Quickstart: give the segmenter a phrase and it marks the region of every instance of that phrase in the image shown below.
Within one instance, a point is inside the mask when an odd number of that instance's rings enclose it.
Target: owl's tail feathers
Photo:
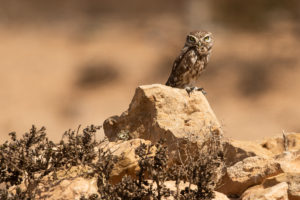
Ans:
[[[170,77],[165,84],[167,86],[173,87],[174,85],[171,80]]]
[[[170,84],[169,79],[165,84],[166,86],[170,86]]]

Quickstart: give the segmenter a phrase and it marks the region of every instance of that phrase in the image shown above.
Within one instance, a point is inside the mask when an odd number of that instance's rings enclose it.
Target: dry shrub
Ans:
[[[175,181],[177,189],[175,196],[175,199],[212,199],[214,196],[214,190],[221,177],[222,177],[225,165],[224,164],[223,145],[220,133],[216,130],[212,130],[204,136],[204,140],[200,144],[196,142],[192,142],[193,140],[188,135],[185,140],[178,145],[177,160],[170,169],[170,179]],[[181,181],[188,183],[188,187],[184,188],[183,190],[178,187]],[[192,185],[197,186],[192,188]]]
[[[82,195],[81,200],[96,200],[103,199],[112,200],[129,199],[133,200],[146,199],[155,199],[159,200],[165,197],[173,196],[176,199],[212,199],[214,196],[214,189],[217,183],[221,173],[223,165],[223,147],[220,135],[216,132],[212,131],[205,137],[203,142],[196,147],[194,142],[189,138],[178,144],[178,150],[176,159],[169,159],[169,152],[164,140],[149,145],[142,143],[136,148],[135,152],[138,158],[139,171],[135,177],[124,176],[120,182],[116,184],[110,183],[110,176],[117,159],[110,151],[105,148],[104,141],[97,141],[95,135],[101,127],[92,125],[81,130],[80,127],[75,131],[70,130],[65,133],[61,141],[57,145],[48,139],[45,132],[45,128],[38,129],[33,126],[29,133],[25,133],[22,138],[17,139],[15,133],[11,133],[11,141],[3,143],[0,147],[0,183],[5,184],[6,189],[0,190],[0,198],[12,200],[19,199],[34,199],[39,189],[37,187],[43,177],[47,175],[52,176],[53,180],[57,180],[56,171],[63,169],[67,170],[74,166],[83,166],[88,167],[88,170],[78,175],[85,177],[95,177],[97,180],[98,194],[94,194],[87,197]],[[164,183],[170,180],[175,181],[177,187],[175,192],[166,187]],[[8,188],[14,185],[18,186],[21,182],[25,184],[25,190],[17,187],[14,193],[9,192]],[[183,188],[179,188],[179,182],[187,182],[189,187]]]

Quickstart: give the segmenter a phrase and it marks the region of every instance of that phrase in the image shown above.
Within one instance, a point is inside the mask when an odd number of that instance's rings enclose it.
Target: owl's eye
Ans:
[[[211,37],[209,36],[205,36],[204,39],[205,42],[210,42],[211,41]]]
[[[196,38],[193,36],[189,35],[188,37],[187,35],[187,41],[191,43],[196,43]]]

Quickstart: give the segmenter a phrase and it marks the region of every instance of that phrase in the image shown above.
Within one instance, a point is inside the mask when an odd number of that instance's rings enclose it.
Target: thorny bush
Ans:
[[[220,135],[212,130],[205,138],[204,142],[195,148],[195,143],[189,138],[177,145],[177,153],[175,158],[169,159],[170,152],[166,146],[164,139],[154,144],[147,145],[143,143],[135,149],[135,153],[138,158],[139,170],[135,177],[125,175],[119,183],[113,184],[109,182],[112,170],[118,159],[106,148],[104,140],[100,141],[96,140],[96,133],[102,127],[92,125],[81,130],[80,125],[76,131],[70,130],[65,132],[60,142],[56,144],[48,139],[45,132],[45,128],[38,129],[34,126],[18,140],[15,133],[10,133],[11,140],[6,142],[0,146],[0,183],[5,184],[6,189],[0,189],[0,199],[17,200],[34,199],[39,191],[38,186],[42,179],[46,175],[51,176],[54,181],[58,179],[56,172],[62,169],[67,170],[75,166],[87,166],[89,170],[82,172],[79,176],[97,178],[98,193],[90,196],[82,196],[80,200],[118,200],[127,199],[135,200],[150,199],[159,200],[165,197],[173,196],[176,199],[212,199],[214,196],[214,189],[218,181],[219,176],[223,166],[223,146]],[[176,187],[175,192],[166,187],[164,183],[170,180],[175,181]],[[184,188],[179,187],[181,181],[189,184]],[[7,189],[15,185],[15,193]],[[20,187],[21,182],[25,185],[25,189]]]

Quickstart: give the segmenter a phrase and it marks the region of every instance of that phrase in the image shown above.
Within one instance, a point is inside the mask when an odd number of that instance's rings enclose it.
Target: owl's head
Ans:
[[[206,31],[192,31],[194,32],[190,32],[187,36],[185,46],[192,47],[196,47],[201,54],[209,54],[213,45],[214,39],[213,41],[213,37],[211,33]]]

